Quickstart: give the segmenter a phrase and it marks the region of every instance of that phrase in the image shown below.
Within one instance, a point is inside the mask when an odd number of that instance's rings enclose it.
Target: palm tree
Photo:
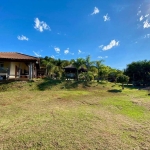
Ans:
[[[44,57],[46,58],[41,61],[42,65],[44,65],[46,68],[46,76],[48,76],[52,74],[55,67],[54,63],[54,59],[52,58]]]
[[[84,67],[85,61],[83,58],[78,58],[78,60],[77,58],[73,64],[74,68],[75,66],[77,71],[76,73],[77,79],[77,82],[79,78],[78,77],[79,73],[78,72],[81,67]]]
[[[85,60],[85,65],[87,69],[87,71],[89,71],[92,65],[93,66],[95,63],[95,61],[91,61],[91,59],[90,55],[88,55]]]
[[[98,70],[98,77],[97,81],[99,82],[100,74],[100,72],[102,65],[103,60],[98,60],[100,61],[96,61],[96,66]]]

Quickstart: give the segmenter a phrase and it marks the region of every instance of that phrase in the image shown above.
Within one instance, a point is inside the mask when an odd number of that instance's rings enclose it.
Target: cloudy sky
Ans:
[[[101,0],[30,0],[1,0],[0,5],[0,52],[18,52],[34,56],[41,57],[49,56],[58,59],[75,59],[80,57],[84,58],[88,55],[90,55],[92,60],[99,60],[103,59],[105,64],[114,68],[123,69],[127,67],[125,66],[133,61],[143,60],[145,59],[150,60],[150,0],[126,0],[120,0],[122,1],[114,0],[107,1]]]

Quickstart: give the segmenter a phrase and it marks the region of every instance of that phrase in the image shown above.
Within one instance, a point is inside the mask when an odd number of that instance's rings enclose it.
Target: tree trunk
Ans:
[[[97,82],[99,82],[99,77],[100,79],[99,73],[99,69],[98,71],[98,77]]]
[[[124,84],[122,82],[122,91],[124,88]]]
[[[101,77],[98,76],[97,82],[99,82],[99,78]]]
[[[77,81],[79,81],[78,76],[78,68],[76,73],[77,79]]]

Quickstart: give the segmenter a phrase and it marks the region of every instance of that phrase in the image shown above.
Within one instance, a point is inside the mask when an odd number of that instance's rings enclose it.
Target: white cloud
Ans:
[[[34,53],[36,57],[41,57],[41,55],[34,51],[32,52]]]
[[[93,15],[94,15],[99,13],[99,9],[96,7],[95,6],[93,13],[90,14]]]
[[[142,21],[144,19],[143,15],[142,15],[139,20]]]
[[[103,46],[104,45],[100,45],[99,48],[102,48]]]
[[[22,35],[23,36],[17,36],[18,40],[24,40],[28,41],[29,40],[26,36]]]
[[[54,47],[54,51],[55,49],[56,53],[59,53],[60,52],[60,48],[58,47]]]
[[[143,37],[146,38],[150,38],[150,34],[147,34]]]
[[[97,58],[102,59],[103,57],[102,56],[98,56]]]
[[[100,59],[105,59],[109,57],[107,56],[103,56],[105,57],[100,56],[96,57]]]
[[[49,57],[54,58],[56,57],[53,55]]]
[[[147,20],[143,22],[144,26],[143,24],[143,28],[149,28],[150,26],[150,22],[149,24],[148,20]]]
[[[150,14],[146,14],[145,17],[148,17],[149,15]]]
[[[119,45],[119,41],[113,40],[106,46],[104,46],[102,50],[105,51],[110,49],[114,47]]]
[[[110,16],[109,18],[108,14],[107,14],[103,16],[105,22],[106,21],[110,21]]]
[[[49,26],[43,21],[41,21],[37,18],[35,18],[34,23],[35,21],[35,25],[34,28],[39,31],[42,32],[45,30],[51,30]]]
[[[69,53],[69,49],[68,47],[65,51],[64,49],[64,54],[68,54]]]
[[[78,54],[81,54],[83,52],[80,50],[78,50]]]
[[[138,16],[141,12],[141,11],[140,9],[137,14]]]

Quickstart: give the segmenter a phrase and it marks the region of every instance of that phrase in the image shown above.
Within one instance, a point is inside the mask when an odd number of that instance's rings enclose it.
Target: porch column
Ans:
[[[33,66],[32,62],[30,62],[29,67],[29,80],[32,80],[33,76]]]
[[[19,63],[19,77],[20,79],[21,71],[21,67]]]
[[[34,73],[36,79],[37,77],[37,69],[35,64],[34,66]]]

